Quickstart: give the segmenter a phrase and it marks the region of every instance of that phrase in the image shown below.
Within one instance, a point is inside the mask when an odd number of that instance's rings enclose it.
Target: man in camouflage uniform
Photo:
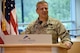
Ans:
[[[70,49],[72,45],[72,43],[68,32],[60,21],[57,20],[48,16],[48,3],[44,1],[41,1],[37,3],[36,7],[36,11],[39,16],[38,19],[30,24],[29,25],[24,33],[27,34],[52,34],[52,39],[53,43],[58,43],[58,37],[60,37],[62,43],[68,47],[68,49]]]

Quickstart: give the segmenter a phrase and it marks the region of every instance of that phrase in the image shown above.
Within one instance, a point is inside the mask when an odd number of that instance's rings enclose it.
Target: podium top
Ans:
[[[58,44],[0,44],[0,47],[52,47],[65,48],[66,50],[67,47],[61,43],[56,43]]]

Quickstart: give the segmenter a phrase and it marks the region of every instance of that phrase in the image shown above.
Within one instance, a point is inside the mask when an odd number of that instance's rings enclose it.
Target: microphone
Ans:
[[[25,36],[23,39],[27,38],[29,36]]]
[[[42,21],[37,22],[41,25],[42,23]]]

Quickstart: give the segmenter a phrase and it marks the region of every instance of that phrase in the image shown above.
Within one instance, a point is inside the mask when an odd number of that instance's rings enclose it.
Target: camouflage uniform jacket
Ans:
[[[53,43],[58,43],[58,37],[60,37],[62,43],[63,42],[67,41],[71,42],[71,40],[68,32],[65,28],[61,22],[53,18],[48,17],[48,19],[46,23],[41,22],[39,19],[38,19],[30,24],[29,25],[26,30],[25,33],[26,34],[52,34],[52,39]]]

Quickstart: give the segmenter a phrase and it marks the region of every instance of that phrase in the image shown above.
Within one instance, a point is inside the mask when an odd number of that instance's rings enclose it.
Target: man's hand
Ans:
[[[67,41],[62,44],[64,45],[68,48],[66,49],[71,49],[72,43]]]

